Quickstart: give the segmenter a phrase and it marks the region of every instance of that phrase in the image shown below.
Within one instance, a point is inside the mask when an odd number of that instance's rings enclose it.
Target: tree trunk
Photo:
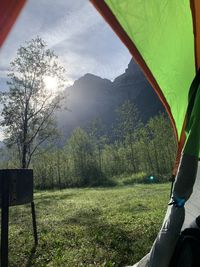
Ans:
[[[26,105],[24,113],[24,117],[23,134],[22,151],[22,159],[21,166],[22,168],[26,168],[28,167],[27,164],[27,142],[26,138],[27,140],[28,124],[28,118],[27,120],[28,114],[28,101],[26,101]]]
[[[159,162],[159,158],[156,147],[155,142],[153,139],[154,154],[155,156],[155,163],[156,167],[157,175],[160,174]]]
[[[21,166],[23,169],[27,167],[26,160],[27,151],[27,147],[26,144],[23,144],[22,157],[22,161]]]
[[[98,154],[99,168],[101,172],[102,170],[102,164],[101,153],[101,149],[99,145],[98,148]]]
[[[57,151],[57,166],[58,180],[59,188],[61,191],[61,181],[60,166],[60,153],[61,152]]]
[[[133,169],[134,173],[138,172],[137,171],[135,160],[135,154],[134,156],[135,152],[134,154],[133,141],[132,137],[131,135],[129,139],[130,141],[131,155],[131,162]]]

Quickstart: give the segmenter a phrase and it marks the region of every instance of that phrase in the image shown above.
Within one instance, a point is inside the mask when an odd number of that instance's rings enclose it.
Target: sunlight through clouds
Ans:
[[[49,48],[54,50],[59,59],[66,70],[66,87],[72,85],[74,81],[88,73],[94,74],[103,78],[107,78],[112,80],[119,75],[124,72],[129,62],[131,57],[128,51],[99,14],[94,8],[90,2],[86,0],[61,0],[57,1],[51,0],[43,0],[37,1],[33,0],[29,0],[26,4],[0,51],[0,91],[5,91],[7,88],[7,75],[10,63],[15,58],[18,47],[26,42],[38,36],[45,40]],[[56,80],[51,77],[45,77],[45,87],[54,94],[57,89]]]
[[[90,2],[85,0],[61,0],[57,1],[49,0],[39,0],[41,1],[28,0],[22,12],[0,52],[0,71],[9,67],[9,63],[15,56],[18,47],[26,41],[39,36],[45,40],[50,48],[54,50],[61,60],[67,71],[67,79],[70,85],[75,80],[87,73],[92,73],[101,77],[110,79],[114,78],[123,72],[131,58],[128,51],[94,8]],[[2,89],[3,77],[0,72],[0,90]]]
[[[58,89],[58,82],[56,77],[46,76],[45,75],[44,80],[45,88],[49,91],[53,93],[57,91]]]

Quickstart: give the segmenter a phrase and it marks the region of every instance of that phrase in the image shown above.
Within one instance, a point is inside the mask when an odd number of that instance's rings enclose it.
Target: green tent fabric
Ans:
[[[166,100],[170,107],[176,126],[179,139],[180,136],[187,106],[188,89],[195,75],[194,41],[193,29],[190,5],[188,0],[172,0],[166,1],[154,0],[142,1],[144,2],[129,0],[130,1],[105,0],[122,26],[141,54],[148,67],[151,71],[159,86],[161,88]]]
[[[178,153],[178,161],[180,158],[180,153],[186,140],[184,131],[186,114],[188,103],[188,95],[190,86],[195,76],[199,63],[199,32],[200,19],[196,15],[200,9],[200,3],[196,0],[145,0],[141,1],[137,0],[104,0],[106,1],[90,0],[104,17],[128,48],[135,59],[141,67],[145,74],[157,93],[166,109],[171,120],[178,143],[179,148]],[[199,154],[196,147],[190,143],[190,145],[185,145],[185,149],[194,155]],[[191,130],[187,135],[187,139],[192,137]],[[200,101],[198,103],[196,110],[200,107]]]
[[[199,150],[200,152],[200,71],[196,71],[200,68],[200,18],[198,14],[200,11],[200,0],[145,0],[141,1],[137,0],[106,0],[102,1],[92,0],[91,1],[112,27],[130,51],[134,58],[141,67],[149,81],[160,98],[168,113],[172,123],[178,144],[177,158],[174,170],[176,177],[172,192],[172,198],[162,226],[152,247],[150,253],[134,266],[137,267],[169,267],[170,263],[182,226],[188,219],[188,214],[193,214],[193,220],[200,213],[200,209],[194,209],[195,204],[184,207],[185,202],[192,196],[193,201],[188,203],[195,203],[198,199],[199,193],[194,190],[199,183],[200,174],[197,177]]]

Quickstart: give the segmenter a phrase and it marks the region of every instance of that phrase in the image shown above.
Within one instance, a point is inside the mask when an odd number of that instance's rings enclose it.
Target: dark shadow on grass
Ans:
[[[87,236],[91,244],[97,248],[105,251],[105,260],[109,263],[113,262],[115,265],[113,266],[124,266],[133,263],[134,249],[136,238],[136,236],[131,233],[127,231],[119,224],[113,224],[106,221],[101,216],[101,212],[99,209],[87,211],[80,211],[74,216],[61,222],[65,224],[67,223],[70,224],[79,225],[84,227]],[[97,255],[93,255],[94,257]]]
[[[59,195],[51,194],[47,196],[43,196],[37,197],[34,199],[36,207],[36,209],[43,206],[43,205],[47,206],[48,204],[48,206],[55,205],[56,200],[57,201],[60,201],[69,199],[74,198],[77,194],[77,196],[80,196],[80,194],[78,195],[78,193],[67,193],[65,194],[63,193]]]
[[[81,194],[75,193],[64,193],[56,195],[55,193],[53,194],[54,193],[43,196],[42,195],[35,198],[36,201],[39,202],[37,201],[42,201],[46,200],[48,201],[52,201],[52,199],[55,200],[62,200],[70,198]]]
[[[29,267],[33,266],[32,263],[33,265],[33,260],[35,256],[36,250],[37,247],[34,245],[31,250],[30,253],[28,260],[25,266],[25,267]]]
[[[119,208],[119,213],[122,209],[123,211],[124,212],[130,213],[132,214],[136,214],[146,212],[151,211],[151,208],[147,207],[146,205],[140,204],[137,204],[129,206],[125,205],[121,205]]]

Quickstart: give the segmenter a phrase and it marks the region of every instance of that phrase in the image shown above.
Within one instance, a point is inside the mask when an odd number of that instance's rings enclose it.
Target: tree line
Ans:
[[[169,180],[172,170],[176,153],[176,143],[172,129],[168,118],[164,114],[160,114],[152,118],[145,124],[140,121],[138,112],[136,106],[128,100],[116,110],[116,121],[109,130],[102,122],[99,117],[90,122],[88,126],[84,128],[77,127],[61,147],[55,142],[50,145],[41,147],[37,154],[33,158],[30,167],[34,169],[35,182],[35,186],[40,189],[74,187],[97,186],[110,186],[118,184],[130,184],[140,182],[148,182],[148,177],[153,175],[156,181],[165,182]],[[2,164],[8,167],[17,167],[19,163],[16,152],[10,149],[9,155]]]
[[[1,168],[33,168],[35,177],[35,186],[39,189],[90,186],[105,186],[117,184],[127,184],[147,181],[149,176],[154,177],[158,181],[166,181],[171,173],[176,152],[176,143],[168,118],[163,114],[159,114],[144,124],[141,120],[137,107],[130,101],[124,102],[116,111],[116,121],[111,125],[104,125],[100,118],[96,118],[84,128],[77,127],[63,144],[59,144],[60,137],[54,116],[55,111],[60,108],[63,97],[61,92],[65,85],[65,70],[54,52],[48,49],[46,44],[41,38],[37,37],[18,49],[16,58],[11,63],[10,70],[8,76],[8,82],[9,90],[2,92],[0,96],[0,102],[2,107],[0,124],[4,129],[6,148],[1,148]],[[51,91],[49,87],[49,80],[56,88]]]

